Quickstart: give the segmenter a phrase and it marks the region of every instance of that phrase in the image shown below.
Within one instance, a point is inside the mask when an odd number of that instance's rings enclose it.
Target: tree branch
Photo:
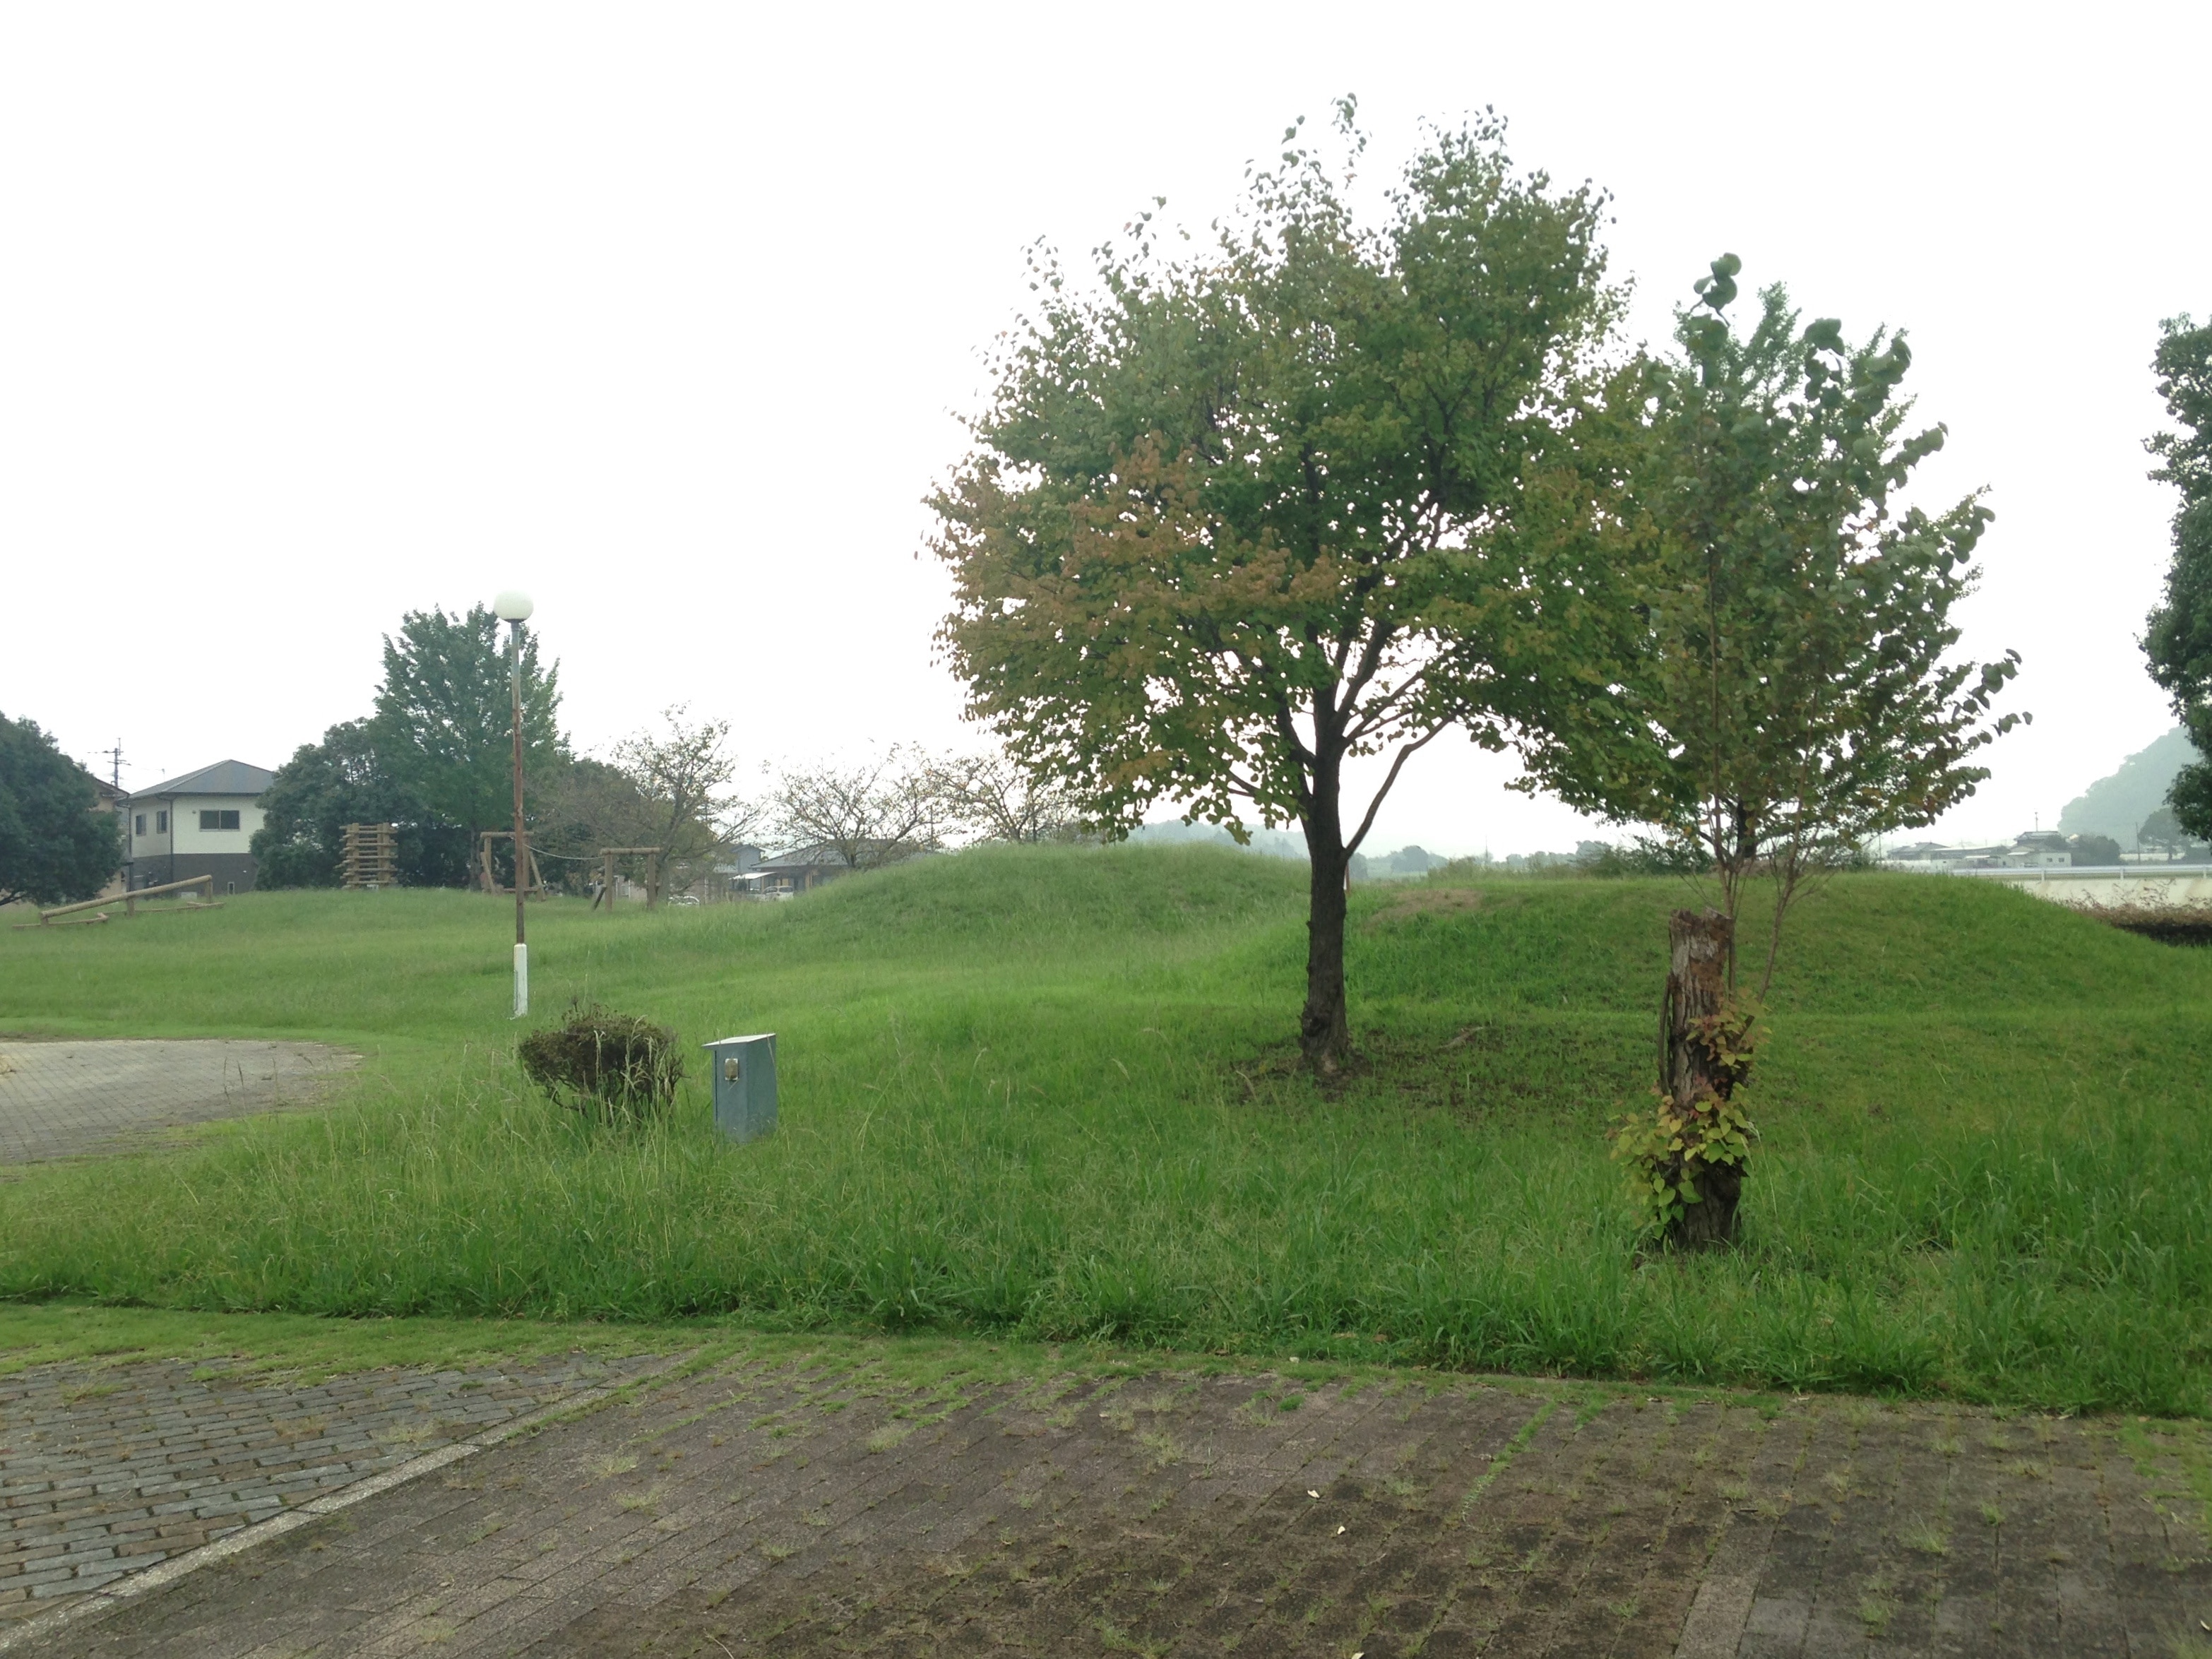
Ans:
[[[1370,830],[1380,805],[1395,784],[1404,764],[1410,757],[1433,739],[1444,728],[1437,726],[1400,749],[1382,784],[1372,799],[1357,832],[1346,843],[1345,853],[1347,858],[1357,850]]]

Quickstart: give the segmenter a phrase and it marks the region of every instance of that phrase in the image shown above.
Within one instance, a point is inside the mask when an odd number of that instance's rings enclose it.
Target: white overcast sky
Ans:
[[[2036,717],[1996,750],[1994,780],[1945,830],[1990,836],[2029,826],[2172,724],[2134,644],[2166,562],[2171,503],[2141,446],[2163,418],[2148,367],[2160,318],[2212,309],[2212,234],[2197,71],[2212,51],[2212,6],[1903,6],[1154,5],[986,7],[12,5],[0,27],[0,711],[35,718],[83,760],[121,739],[127,787],[232,757],[270,766],[369,704],[383,634],[406,611],[531,589],[579,744],[600,748],[676,702],[736,721],[748,765],[877,742],[961,740],[957,692],[930,648],[945,592],[920,499],[961,450],[956,416],[980,398],[979,350],[1021,302],[1024,246],[1042,236],[1078,257],[1162,194],[1172,216],[1203,227],[1291,118],[1357,93],[1379,179],[1437,122],[1490,104],[1509,117],[1518,160],[1613,192],[1613,269],[1638,283],[1635,334],[1651,338],[1717,252],[1740,253],[1748,285],[1784,278],[1809,313],[1910,330],[1921,415],[1952,430],[1924,500],[1987,484],[1996,513],[1964,648],[2026,659],[2011,703]],[[1510,763],[1443,742],[1414,762],[1370,846],[1505,851],[1567,845],[1586,830],[1558,805],[1505,793]]]

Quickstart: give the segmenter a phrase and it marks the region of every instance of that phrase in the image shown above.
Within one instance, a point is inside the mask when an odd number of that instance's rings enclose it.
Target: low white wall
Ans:
[[[2002,883],[2056,902],[2107,906],[2185,906],[2212,908],[2212,866],[2180,866],[2174,874],[2151,873],[2140,867],[2120,870],[2077,870],[2068,868],[2008,872],[1974,872],[1968,878]]]

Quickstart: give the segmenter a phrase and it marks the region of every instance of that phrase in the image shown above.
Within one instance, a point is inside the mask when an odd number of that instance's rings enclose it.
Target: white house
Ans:
[[[127,851],[126,877],[131,888],[138,889],[204,875],[213,877],[217,894],[252,890],[256,866],[249,850],[252,836],[262,826],[264,813],[253,803],[274,781],[271,770],[228,759],[129,796],[126,805]]]
[[[1892,849],[1881,861],[1890,867],[1942,872],[2070,867],[2075,855],[2065,837],[2055,831],[2033,830],[2021,833],[2010,845],[1947,846],[1926,842]]]
[[[2036,869],[2070,867],[2074,857],[2064,836],[2055,831],[2035,831],[2021,833],[2013,847],[2006,850],[1996,861],[2000,867],[2016,869]]]

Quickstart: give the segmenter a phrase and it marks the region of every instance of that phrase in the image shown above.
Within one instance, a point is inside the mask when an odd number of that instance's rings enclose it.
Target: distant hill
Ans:
[[[1412,844],[1394,852],[1354,854],[1352,878],[1359,882],[1383,876],[1419,876],[1450,862],[1447,858]],[[1167,845],[1205,844],[1234,848],[1237,844],[1225,830],[1213,824],[1171,822],[1146,823],[1130,832],[1127,840],[1139,844]],[[1244,851],[1306,863],[1309,856],[1301,831],[1255,828]]]
[[[1145,823],[1129,833],[1128,841],[1140,844],[1170,845],[1198,843],[1232,847],[1237,845],[1226,830],[1211,823],[1169,822]],[[1303,836],[1295,830],[1253,828],[1246,850],[1274,857],[1305,861],[1308,855]]]
[[[2062,834],[2108,835],[2127,849],[2136,848],[2136,830],[2163,802],[2177,771],[2197,757],[2185,730],[2179,726],[2140,751],[2126,758],[2115,773],[2094,783],[2063,808],[2057,826]]]

